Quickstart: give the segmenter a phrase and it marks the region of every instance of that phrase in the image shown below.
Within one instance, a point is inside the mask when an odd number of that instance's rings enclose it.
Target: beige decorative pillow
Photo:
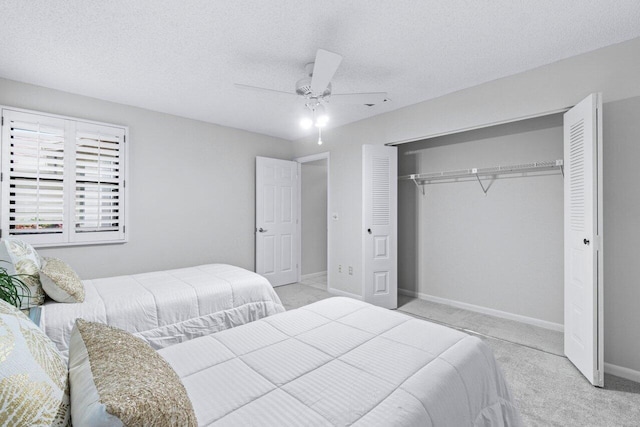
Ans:
[[[55,301],[65,303],[76,303],[83,302],[85,297],[85,292],[83,283],[75,272],[70,266],[60,259],[44,257],[42,266],[40,272],[40,279],[42,287],[47,295]]]
[[[0,260],[7,261],[1,265],[6,268],[9,274],[19,274],[21,279],[29,289],[29,294],[23,297],[19,308],[25,309],[39,305],[44,302],[45,295],[40,282],[39,273],[41,265],[40,258],[31,245],[21,240],[14,238],[2,239],[0,246]]]
[[[183,385],[178,376],[168,363],[144,341],[122,330],[102,324],[77,319],[70,339],[69,358],[69,371],[71,390],[71,405],[73,424],[81,426],[115,425],[140,426],[196,426],[197,422],[191,402]]]
[[[0,299],[0,426],[70,426],[68,374],[66,362],[53,343],[35,324],[16,308]]]

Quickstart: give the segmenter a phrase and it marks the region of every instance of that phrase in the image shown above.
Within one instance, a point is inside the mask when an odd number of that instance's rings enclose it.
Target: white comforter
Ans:
[[[55,343],[60,351],[67,357],[70,334],[76,318],[105,323],[128,331],[150,343],[152,347],[158,349],[211,333],[243,324],[284,311],[279,298],[268,281],[260,275],[238,267],[221,264],[211,264],[195,267],[83,281],[86,297],[83,303],[75,304],[48,302],[42,306],[39,325]]]
[[[521,426],[520,417],[492,351],[479,339],[451,329],[351,299],[338,297],[325,300],[255,322],[160,350],[160,354],[171,364],[183,381],[194,407],[199,425],[232,426],[418,426]]]

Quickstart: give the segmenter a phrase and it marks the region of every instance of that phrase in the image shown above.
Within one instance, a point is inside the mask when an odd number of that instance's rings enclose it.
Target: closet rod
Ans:
[[[504,166],[465,169],[436,172],[424,173],[401,176],[397,179],[404,180],[411,180],[418,186],[423,186],[433,181],[446,180],[468,177],[475,177],[479,180],[481,176],[489,176],[516,173],[534,172],[547,170],[560,169],[564,176],[563,164],[563,160],[559,159],[554,161],[546,161]],[[480,183],[486,193],[484,186]],[[424,186],[422,190],[424,195]]]

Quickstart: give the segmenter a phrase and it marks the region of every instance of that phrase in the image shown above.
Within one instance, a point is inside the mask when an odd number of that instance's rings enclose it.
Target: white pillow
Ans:
[[[37,306],[44,303],[45,295],[40,280],[39,273],[41,266],[41,261],[39,256],[33,247],[29,244],[21,240],[14,238],[4,238],[0,244],[0,260],[5,262],[1,263],[2,267],[6,268],[8,273],[21,275],[20,278],[29,289],[29,295],[23,296],[19,309],[25,309]]]
[[[70,426],[68,375],[66,362],[53,343],[35,324],[16,308],[0,299],[0,418],[2,425],[21,426]]]

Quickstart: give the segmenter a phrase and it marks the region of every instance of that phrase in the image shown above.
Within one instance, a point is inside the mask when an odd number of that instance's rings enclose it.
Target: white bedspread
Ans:
[[[50,301],[42,306],[39,325],[67,358],[70,334],[76,318],[105,323],[126,330],[144,339],[157,349],[246,323],[284,311],[279,298],[268,281],[260,275],[238,267],[222,264],[209,264],[195,267],[83,281],[86,295],[84,303],[75,304],[61,303]]]
[[[489,347],[479,339],[445,327],[347,298],[336,297],[241,326],[160,350],[160,354],[172,365],[184,383],[201,426],[395,426],[519,426],[521,420],[501,372]]]

